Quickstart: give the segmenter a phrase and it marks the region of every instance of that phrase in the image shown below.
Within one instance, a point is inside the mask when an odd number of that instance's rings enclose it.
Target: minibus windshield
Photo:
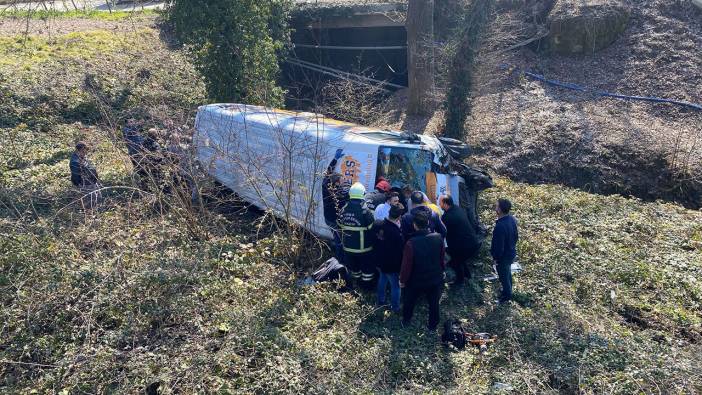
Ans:
[[[397,147],[386,147],[382,146],[379,148],[377,174],[376,178],[383,177],[390,183],[392,187],[403,188],[407,186],[414,190],[420,190],[426,192],[427,186],[427,173],[432,172],[432,162],[433,156],[430,151],[417,148]]]

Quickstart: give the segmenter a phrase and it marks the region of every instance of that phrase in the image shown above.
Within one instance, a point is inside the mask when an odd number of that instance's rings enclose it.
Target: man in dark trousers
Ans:
[[[511,301],[512,296],[512,282],[511,265],[516,257],[516,246],[518,239],[518,234],[517,221],[510,213],[512,205],[510,201],[506,199],[499,199],[495,206],[495,210],[498,216],[493,232],[491,247],[491,254],[493,258],[502,288],[502,292],[500,297],[497,302],[501,304]]]
[[[411,239],[406,243],[403,253],[403,258],[400,275],[400,286],[403,290],[404,295],[403,316],[402,324],[406,327],[410,323],[417,300],[421,295],[426,295],[429,307],[428,330],[435,331],[440,320],[439,304],[444,283],[443,277],[444,263],[444,242],[441,234],[429,231],[429,216],[422,211],[413,215],[413,224],[415,231]]]
[[[325,222],[332,232],[334,241],[335,254],[338,261],[344,264],[344,257],[339,228],[337,222],[338,214],[348,201],[348,188],[342,184],[342,177],[340,173],[336,172],[336,166],[338,161],[343,155],[342,149],[337,149],[334,157],[326,169],[322,183],[322,188],[323,210]]]
[[[374,227],[376,231],[376,239],[374,245],[374,251],[375,257],[380,273],[377,291],[378,295],[378,305],[385,305],[386,288],[388,284],[390,285],[391,297],[391,307],[394,312],[400,312],[400,299],[399,276],[402,261],[402,257],[404,246],[404,241],[400,227],[400,219],[403,209],[402,204],[396,203],[390,206],[389,213],[387,217],[381,220],[376,220]]]
[[[466,279],[470,279],[471,275],[469,262],[477,256],[481,245],[475,230],[468,218],[464,209],[455,204],[453,198],[449,195],[444,195],[439,199],[439,203],[444,213],[442,217],[442,221],[446,228],[446,233],[447,251],[450,257],[449,266],[455,271],[456,275],[454,286],[459,286],[463,284]]]
[[[427,216],[429,222],[428,229],[432,232],[438,232],[442,237],[446,237],[446,229],[439,216],[431,210],[428,206],[424,205],[424,194],[420,191],[414,191],[411,195],[410,199],[413,207],[408,213],[404,214],[401,220],[401,229],[406,240],[410,239],[415,231],[413,224],[413,219],[416,214],[423,213]]]
[[[373,246],[373,228],[374,222],[373,213],[367,208],[364,200],[365,188],[360,182],[353,184],[349,190],[349,201],[342,209],[337,221],[342,233],[342,241],[344,253],[345,264],[350,271],[353,279],[360,282],[361,287],[365,289],[371,289],[376,271],[372,254]]]
[[[133,166],[135,172],[139,177],[142,189],[149,190],[152,186],[157,186],[166,192],[170,192],[170,187],[163,178],[165,171],[166,163],[164,163],[164,157],[162,148],[155,137],[155,128],[146,133],[142,130],[143,124],[133,118],[129,118],[123,129],[123,134],[127,148],[127,151]]]

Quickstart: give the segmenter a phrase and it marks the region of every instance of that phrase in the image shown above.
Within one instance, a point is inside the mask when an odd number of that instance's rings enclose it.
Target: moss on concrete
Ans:
[[[598,51],[612,44],[626,28],[630,13],[627,7],[620,2],[606,2],[599,0],[591,0],[576,3],[569,0],[560,0],[549,14],[550,33],[545,40],[547,50],[563,54],[574,54]]]

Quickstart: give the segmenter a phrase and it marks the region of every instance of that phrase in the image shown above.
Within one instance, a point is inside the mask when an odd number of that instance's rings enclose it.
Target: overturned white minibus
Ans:
[[[394,187],[406,187],[423,191],[433,202],[444,193],[449,193],[468,211],[469,217],[480,234],[484,234],[484,229],[480,224],[476,209],[478,191],[490,187],[492,182],[489,176],[460,162],[467,153],[467,147],[455,140],[375,129],[330,119],[317,114],[291,111],[241,104],[212,104],[199,107],[197,114],[193,139],[198,161],[210,175],[248,202],[264,210],[268,210],[285,219],[294,221],[320,236],[331,238],[331,233],[325,222],[322,199],[322,179],[337,150],[341,149],[343,154],[335,169],[346,183],[362,182],[368,191],[373,190],[376,180],[383,176]]]

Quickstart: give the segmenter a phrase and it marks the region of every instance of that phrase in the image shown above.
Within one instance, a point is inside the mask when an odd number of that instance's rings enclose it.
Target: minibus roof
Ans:
[[[283,128],[287,130],[293,130],[310,133],[319,132],[321,138],[333,139],[338,138],[343,138],[348,141],[388,146],[399,146],[411,148],[417,148],[424,146],[431,150],[436,148],[438,141],[432,136],[417,135],[421,139],[421,143],[404,139],[400,132],[362,126],[347,122],[337,120],[318,114],[307,112],[301,112],[258,106],[233,103],[221,103],[202,106],[198,110],[207,112],[211,115],[220,115],[230,121],[251,123],[263,128]]]

